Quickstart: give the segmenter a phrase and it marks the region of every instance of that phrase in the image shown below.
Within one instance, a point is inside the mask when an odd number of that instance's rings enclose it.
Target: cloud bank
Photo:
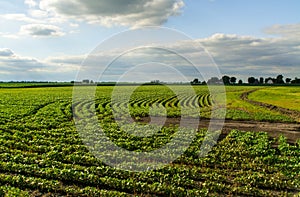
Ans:
[[[20,34],[25,35],[30,35],[36,37],[54,36],[63,36],[64,34],[59,27],[53,25],[35,24],[27,24],[29,25],[25,25],[21,26],[20,30]]]
[[[0,49],[0,57],[9,57],[14,55],[14,54],[10,49],[4,48],[2,49]]]
[[[77,64],[73,61],[71,64],[66,61],[62,62],[56,62],[49,59],[43,60],[39,60],[34,58],[21,56],[15,53],[11,50],[6,48],[0,49],[0,81],[29,81],[33,80],[42,81],[63,81],[73,79],[76,74],[77,68],[78,70],[81,60],[80,62],[78,58]],[[68,60],[68,56],[63,59]],[[72,58],[73,60],[80,57],[75,57],[77,58]]]
[[[245,78],[250,75],[258,77],[261,76],[273,76],[277,74],[282,74],[293,77],[300,76],[300,39],[293,34],[295,26],[294,25],[290,31],[286,26],[284,32],[289,32],[288,36],[272,38],[258,38],[250,36],[227,35],[223,34],[217,34],[205,39],[199,39],[198,41],[202,43],[208,51],[210,51],[213,57],[223,73],[233,75],[241,76]],[[271,33],[282,33],[282,31],[275,30]],[[297,25],[299,32],[300,30],[299,25]],[[271,27],[270,30],[274,28],[275,27]]]
[[[65,32],[75,33],[79,22],[90,24],[99,25],[107,27],[118,26],[124,26],[132,28],[135,28],[143,26],[158,26],[164,24],[170,17],[180,15],[184,4],[183,0],[108,0],[74,0],[70,1],[50,0],[25,0],[24,3],[28,8],[25,13],[8,13],[0,15],[0,21],[14,21],[22,23],[18,33],[6,33],[0,32],[0,34],[8,38],[18,38],[24,35],[30,35],[34,37],[43,37],[62,36],[66,34]]]
[[[170,49],[186,57],[193,57],[195,54],[191,47],[194,42],[200,43],[211,55],[215,61],[223,75],[235,76],[246,80],[248,76],[261,77],[273,77],[281,73],[286,77],[300,77],[300,38],[294,35],[300,32],[300,24],[283,26],[277,25],[266,29],[271,34],[276,34],[282,36],[262,38],[251,36],[244,36],[225,34],[215,34],[207,38],[203,38],[192,41],[182,41],[166,46]],[[43,60],[38,60],[34,58],[24,57],[14,53],[12,49],[4,48],[0,50],[0,80],[57,80],[66,81],[75,79],[77,71],[86,55],[70,56],[49,57]],[[117,66],[106,71],[112,76],[111,79],[122,71],[127,69],[134,64],[145,64],[151,67],[151,64],[146,64],[152,61],[159,62],[164,58],[164,63],[175,67],[184,72],[192,81],[195,76],[195,71],[190,65],[186,64],[175,58],[174,54],[167,53],[162,50],[158,51],[152,50],[143,50],[125,54],[117,62]],[[97,58],[91,58],[96,69],[102,66],[107,66],[100,59],[108,58],[112,60],[122,54],[126,48],[112,51],[108,50],[101,53],[97,54]],[[27,33],[34,35],[52,34],[60,30],[52,31],[56,27],[49,26],[45,26],[45,28],[28,28]],[[199,62],[205,66],[205,62],[200,57]],[[164,45],[156,45],[155,47],[162,48],[167,47]],[[168,74],[164,77],[168,82]],[[154,69],[158,70],[157,65],[152,68]],[[138,78],[144,78],[141,73]],[[143,73],[146,79],[147,73]]]
[[[179,15],[185,3],[181,0],[121,0],[123,1],[116,0],[77,0],[69,1],[51,0],[41,0],[40,4],[40,9],[67,19],[73,19],[94,24],[99,24],[105,26],[120,25],[133,27],[149,25],[153,26],[156,25],[160,25],[166,22],[169,17]]]
[[[296,24],[280,25],[278,24],[264,29],[264,32],[268,34],[278,35],[283,36],[292,37],[296,38],[297,36],[299,39],[300,35],[300,24]]]

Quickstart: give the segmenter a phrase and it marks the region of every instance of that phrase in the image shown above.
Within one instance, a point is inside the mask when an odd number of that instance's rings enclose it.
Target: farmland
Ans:
[[[192,110],[196,106],[200,107],[200,115],[205,121],[211,117],[214,100],[205,86],[194,86],[196,96],[185,95],[179,98],[170,89],[163,86],[142,86],[136,89],[128,101],[110,103],[110,97],[113,91],[113,86],[101,87],[96,88],[94,104],[87,102],[73,101],[72,87],[1,88],[0,93],[0,194],[11,196],[135,196],[205,196],[228,195],[283,196],[299,194],[300,190],[300,142],[296,136],[292,139],[288,138],[284,135],[273,138],[266,132],[255,132],[238,128],[230,130],[221,140],[211,139],[216,144],[206,157],[199,157],[200,147],[207,133],[207,128],[199,128],[196,132],[188,147],[182,155],[166,166],[159,169],[139,172],[122,170],[109,165],[93,155],[82,135],[75,126],[74,119],[84,118],[84,114],[92,110],[96,111],[97,120],[111,141],[118,146],[134,152],[150,152],[161,147],[172,140],[180,128],[172,120],[178,118],[182,115],[195,115]],[[244,121],[263,122],[292,125],[298,125],[299,97],[300,87],[227,86],[226,90],[226,119],[230,121]],[[140,136],[136,133],[136,124],[144,125],[148,120],[149,115],[159,117],[165,114],[170,123],[152,135],[146,136]],[[126,122],[128,117],[122,115],[128,105],[132,122],[126,123],[126,128],[121,129],[115,119]],[[258,105],[254,102],[264,103],[293,111],[293,114],[285,113],[275,108]],[[119,162],[119,166],[134,166],[139,160],[131,159]],[[90,136],[86,136],[98,147],[97,138]],[[143,161],[142,165],[150,165],[156,159]],[[219,106],[215,111],[225,111],[225,106]],[[179,93],[186,87],[175,86]],[[158,126],[154,124],[149,126],[149,132]],[[127,92],[131,87],[123,86],[122,91]],[[185,128],[187,133],[194,133],[191,128]],[[150,110],[152,106],[159,106],[156,111]],[[184,143],[184,140],[175,140],[176,144]],[[181,108],[186,109],[186,114],[182,114]],[[160,160],[168,160],[161,155]],[[73,117],[72,108],[77,114]],[[243,93],[249,93],[244,98]]]

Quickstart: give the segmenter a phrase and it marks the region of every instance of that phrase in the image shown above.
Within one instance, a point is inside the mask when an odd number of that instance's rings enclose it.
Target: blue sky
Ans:
[[[300,17],[299,12],[300,2],[296,0],[288,1],[284,1],[280,0],[276,1],[266,0],[261,1],[257,0],[248,1],[230,0],[201,0],[197,1],[190,0],[186,1],[182,16],[178,17],[172,17],[166,25],[172,27],[176,28],[185,32],[196,38],[210,36],[215,33],[264,36],[268,36],[263,33],[263,29],[271,26],[275,24],[292,24],[299,23]]]
[[[261,1],[255,0],[249,1],[227,0],[134,0],[112,1],[98,0],[76,0],[72,1],[46,0],[13,0],[9,1],[0,1],[0,80],[74,80],[84,58],[103,41],[112,36],[125,30],[140,28],[146,26],[159,26],[172,28],[183,32],[197,42],[201,43],[211,54],[218,66],[222,75],[233,75],[244,80],[249,76],[261,77],[275,76],[282,73],[285,77],[300,77],[300,16],[299,12],[300,1],[294,0],[286,1],[280,0],[276,1],[266,0]],[[107,50],[107,57],[112,54]],[[190,78],[195,76],[187,74]],[[158,66],[153,66],[156,70]]]

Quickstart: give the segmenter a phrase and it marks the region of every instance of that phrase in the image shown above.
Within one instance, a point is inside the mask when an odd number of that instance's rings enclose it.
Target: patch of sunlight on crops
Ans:
[[[276,87],[274,88],[262,89],[255,92],[249,95],[249,98],[253,100],[278,106],[281,107],[289,109],[296,110],[300,111],[300,87]]]

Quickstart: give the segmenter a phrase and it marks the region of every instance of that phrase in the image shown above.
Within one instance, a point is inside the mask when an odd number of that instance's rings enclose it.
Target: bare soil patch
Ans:
[[[252,120],[248,121],[242,120],[225,120],[222,128],[222,132],[219,138],[220,141],[227,136],[231,130],[235,130],[257,132],[267,132],[270,138],[277,138],[281,135],[285,136],[288,142],[292,144],[296,143],[299,138],[300,140],[300,122],[293,123],[271,122],[252,121]],[[259,102],[248,99],[248,95],[259,89],[253,89],[255,90],[248,91],[241,94],[241,99],[258,106],[264,107],[270,110],[274,110],[286,115],[290,116],[296,120],[300,120],[300,112],[284,108],[269,104]],[[208,128],[210,124],[214,125],[218,124],[222,124],[219,120],[200,119],[199,122],[198,129]],[[168,117],[164,123],[164,126],[176,125],[180,125],[181,117],[172,118]],[[155,125],[157,123],[161,124],[160,117],[143,117],[136,122],[150,123],[152,118]],[[193,126],[195,122],[195,119],[185,119],[185,125],[189,125]]]
[[[271,138],[276,138],[282,135],[286,137],[289,143],[295,143],[300,137],[300,123],[283,123],[269,122],[249,121],[229,120],[225,120],[220,138],[219,140],[223,139],[232,130],[248,131],[257,132],[267,132]],[[217,121],[207,119],[199,120],[198,129],[208,128],[210,124],[221,124]],[[175,118],[167,118],[164,124],[164,126],[176,125],[180,125],[181,117]],[[137,122],[149,123],[152,119],[149,117],[143,117]],[[185,119],[185,125],[189,125],[189,121],[191,126],[194,125],[194,119]],[[158,116],[154,118],[159,118]]]

